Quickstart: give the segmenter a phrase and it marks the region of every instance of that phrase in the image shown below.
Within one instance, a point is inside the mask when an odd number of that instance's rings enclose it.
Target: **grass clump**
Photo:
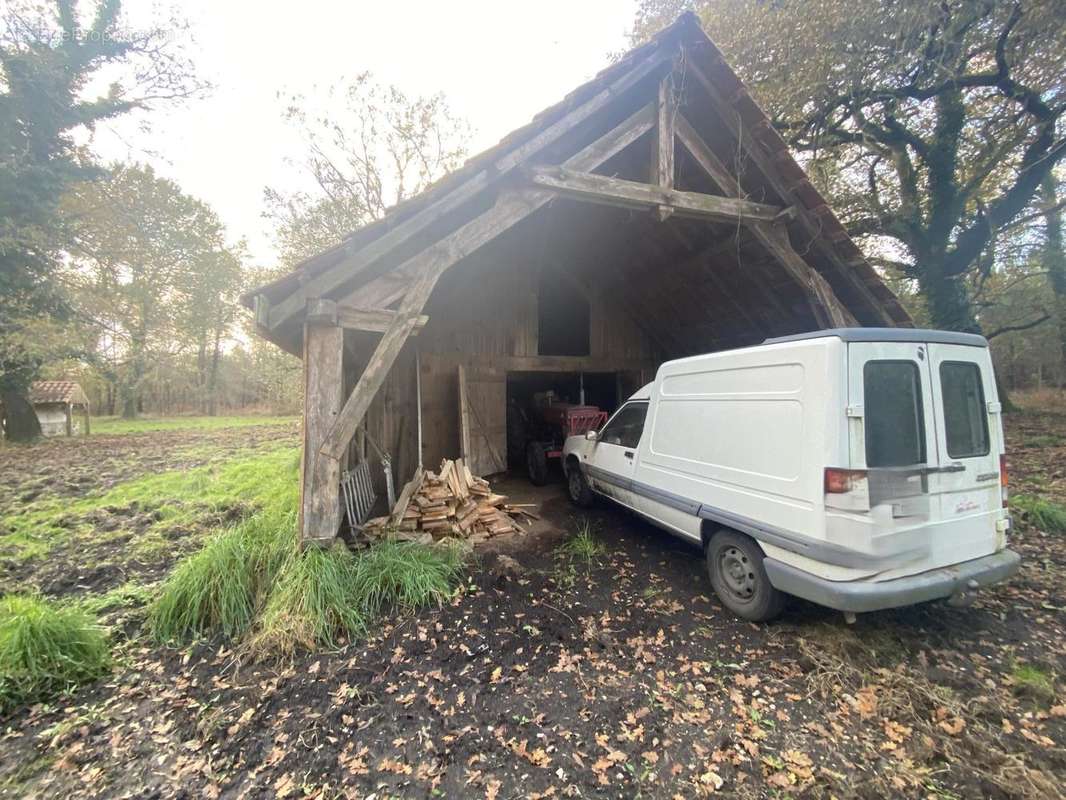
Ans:
[[[1047,533],[1066,533],[1066,508],[1053,502],[1031,495],[1020,494],[1011,498],[1010,503],[1013,508],[1023,513],[1031,524]]]
[[[580,521],[576,534],[559,547],[559,552],[563,555],[575,560],[584,561],[587,567],[591,567],[592,563],[606,554],[607,550],[605,545],[595,534],[594,526],[587,517]]]
[[[1047,672],[1031,664],[1015,664],[1011,674],[1011,680],[1016,694],[1030,697],[1038,701],[1048,703],[1055,699],[1056,693],[1053,679]]]
[[[285,560],[287,551],[295,548],[295,540],[291,532],[296,520],[293,513],[281,513],[276,509],[267,509],[251,516],[242,522],[211,537],[200,551],[180,562],[164,583],[158,597],[149,609],[148,621],[151,634],[160,641],[172,642],[205,636],[220,632],[229,637],[239,636],[250,628],[263,596],[270,587]]]
[[[364,633],[367,627],[365,609],[353,597],[353,581],[358,561],[342,542],[327,549],[312,547],[287,559],[282,566],[262,612],[260,623],[249,644],[254,652],[291,655],[298,649],[313,649],[320,644],[334,649],[345,639]]]
[[[443,601],[449,597],[462,569],[463,555],[459,546],[434,545],[429,546],[411,542],[383,541],[369,548],[358,557],[352,583],[353,598],[369,615],[376,615],[391,607],[407,610],[412,610]]]
[[[6,595],[0,599],[0,714],[20,705],[45,699],[101,677],[109,671],[111,663],[110,651],[106,635],[83,610],[29,595]]]

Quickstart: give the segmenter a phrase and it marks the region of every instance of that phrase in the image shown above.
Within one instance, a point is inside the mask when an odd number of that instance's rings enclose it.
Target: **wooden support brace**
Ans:
[[[792,246],[786,229],[782,223],[790,219],[782,212],[770,220],[770,224],[760,223],[751,225],[752,234],[760,243],[804,290],[809,305],[817,323],[822,327],[839,327],[849,324],[857,324],[854,318],[838,299],[826,280],[801,257]],[[678,135],[682,143],[721,190],[734,196],[739,196],[742,190],[739,183],[729,172],[695,130],[682,116],[678,118]]]
[[[502,192],[492,208],[458,228],[429,248],[412,257],[396,270],[413,276],[412,282],[388,328],[383,335],[362,374],[321,447],[321,454],[337,459],[341,457],[419,317],[440,276],[453,265],[549,202],[555,195],[551,191],[526,189]],[[594,169],[646,133],[654,124],[653,107],[649,104],[567,160],[565,165],[580,170]]]
[[[686,60],[686,74],[692,76],[709,98],[719,113],[719,117],[737,141],[738,146],[751,160],[782,198],[788,198],[792,193],[792,188],[785,185],[777,167],[771,163],[770,156],[762,151],[757,143],[753,142],[751,133],[745,131],[738,112],[721,94],[717,88],[693,60]],[[837,264],[841,271],[846,273],[848,266],[833,250],[831,246],[819,242],[819,226],[801,209],[796,209],[796,218],[805,233],[829,260]],[[886,325],[894,327],[898,324],[862,280],[854,280],[854,286],[866,299],[870,306]],[[785,154],[791,161],[791,156]]]

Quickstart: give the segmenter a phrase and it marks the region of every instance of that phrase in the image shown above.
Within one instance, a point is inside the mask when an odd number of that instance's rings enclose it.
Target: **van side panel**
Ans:
[[[638,451],[635,480],[698,503],[703,509],[751,519],[789,535],[811,540],[824,538],[822,475],[828,453],[844,448],[846,435],[829,429],[831,417],[843,424],[843,344],[836,339],[823,339],[688,358],[662,365],[654,383],[652,404]],[[662,518],[665,512],[655,513],[653,500],[649,515]]]

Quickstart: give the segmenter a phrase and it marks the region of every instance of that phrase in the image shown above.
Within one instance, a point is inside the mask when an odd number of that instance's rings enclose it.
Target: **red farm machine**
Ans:
[[[599,430],[609,415],[595,406],[568,403],[556,401],[552,392],[546,392],[536,396],[534,405],[523,417],[525,432],[525,460],[528,474],[532,483],[539,486],[547,483],[549,475],[549,460],[561,458],[564,442],[568,436],[583,435],[589,430]]]

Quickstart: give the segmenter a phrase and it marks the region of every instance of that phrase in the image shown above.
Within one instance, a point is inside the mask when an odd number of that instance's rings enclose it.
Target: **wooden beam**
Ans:
[[[502,192],[493,207],[405,262],[399,269],[415,278],[391,324],[384,334],[321,448],[322,453],[336,459],[341,457],[405,342],[439,278],[447,269],[549,202],[556,195],[546,190],[521,190]],[[570,167],[584,171],[597,167],[646,133],[653,124],[650,104],[634,114],[604,135],[581,150],[565,162]]]
[[[343,392],[343,330],[335,325],[306,323],[303,340],[304,399],[303,446],[301,468],[301,494],[299,528],[301,545],[314,544],[328,545],[335,537],[340,525],[340,463],[338,458],[322,457],[319,450],[340,411]]]
[[[858,325],[857,321],[847,308],[839,301],[828,282],[799,255],[792,246],[786,229],[781,226],[767,225],[755,225],[751,231],[759,240],[795,278],[805,289],[812,298],[816,320],[821,327],[844,327]]]
[[[584,148],[563,164],[577,169],[590,169],[603,163],[653,129],[655,124],[655,104],[650,102],[617,126],[609,133]],[[415,278],[411,270],[405,264],[396,269],[355,290],[345,298],[344,302],[380,306],[390,305],[404,295]]]
[[[816,322],[823,327],[830,325],[838,328],[847,320],[856,321],[836,296],[826,280],[798,254],[792,246],[786,228],[780,224],[780,217],[767,224],[756,224],[751,226],[752,235],[785,269],[804,290]],[[706,143],[682,116],[678,122],[678,135],[682,143],[721,190],[735,196],[740,196],[742,189],[739,183],[725,167]]]
[[[782,199],[797,210],[796,218],[814,248],[818,250],[830,261],[835,264],[841,274],[850,278],[851,267],[837,254],[833,246],[825,241],[820,234],[820,224],[798,203],[791,203],[795,194],[784,184],[770,158],[750,136],[745,134],[738,112],[721,94],[717,88],[696,64],[693,59],[686,59],[686,74],[691,75],[710,98],[718,113],[718,117],[726,126],[736,141],[739,149],[747,155]],[[856,276],[850,281],[885,324],[892,327],[897,325],[896,320],[888,313],[863,280]]]
[[[563,136],[604,108],[672,58],[675,54],[661,49],[657,50],[611,84],[524,143],[512,150],[435,202],[397,224],[393,228],[317,276],[312,277],[291,295],[269,310],[269,324],[273,330],[302,312],[308,298],[326,296],[394,249],[488,188],[502,176],[556,142]]]
[[[338,305],[337,312],[338,324],[343,328],[369,332],[384,333],[397,318],[398,312],[386,309],[367,309]],[[416,334],[428,321],[428,316],[422,315],[415,318],[412,335]]]
[[[653,185],[555,167],[540,167],[532,170],[532,182],[537,186],[588,201],[625,207],[653,207],[665,205],[680,215],[708,218],[718,221],[730,223],[772,222],[782,209],[777,207],[744,200],[688,191],[665,190]]]
[[[675,165],[675,123],[677,115],[677,101],[673,83],[673,71],[661,80],[658,88],[657,109],[657,117],[652,182],[665,191],[674,189]],[[659,221],[665,221],[675,210],[669,205],[659,204],[656,211]]]

